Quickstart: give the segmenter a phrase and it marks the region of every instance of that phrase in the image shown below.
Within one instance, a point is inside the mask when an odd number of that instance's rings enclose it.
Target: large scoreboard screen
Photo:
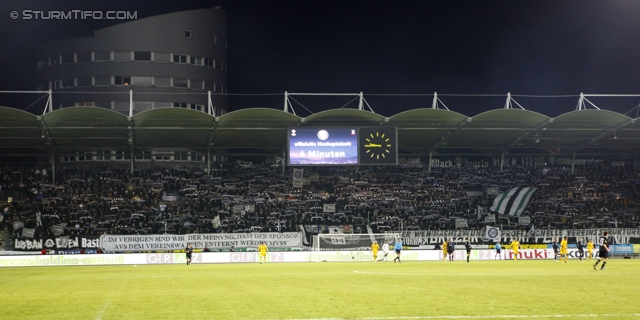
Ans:
[[[289,143],[288,162],[289,165],[358,165],[358,127],[330,128],[303,128],[297,127],[288,129],[288,139]]]
[[[397,127],[289,127],[288,132],[288,164],[298,166],[311,165],[315,166],[320,165],[397,165],[398,161],[397,142]]]

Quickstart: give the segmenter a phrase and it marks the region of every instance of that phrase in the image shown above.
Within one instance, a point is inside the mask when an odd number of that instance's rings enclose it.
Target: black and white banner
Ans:
[[[509,242],[513,239],[517,239],[521,242],[536,243],[551,243],[554,238],[569,237],[570,243],[574,243],[577,238],[583,238],[585,242],[590,239],[595,242],[605,231],[609,232],[610,239],[610,243],[630,243],[630,238],[640,238],[640,229],[622,228],[568,229],[503,230],[499,228],[489,226],[481,230],[433,230],[411,231],[400,232],[400,235],[403,239],[403,245],[410,246],[414,246],[440,244],[446,239],[452,238],[454,242],[463,242],[469,237],[473,243],[481,242],[486,239],[491,239],[505,243]],[[388,233],[394,233],[398,231],[391,231]]]
[[[100,247],[100,236],[66,236],[62,237],[51,237],[27,239],[15,239],[13,242],[13,250],[20,251],[41,251],[42,249],[53,250],[80,249],[96,249]]]
[[[101,236],[102,248],[106,251],[115,251],[119,252],[132,251],[156,251],[177,250],[184,249],[189,242],[197,249],[209,248],[214,249],[227,249],[233,246],[238,248],[251,247],[257,247],[264,241],[268,247],[287,248],[298,248],[302,246],[302,233],[294,232],[277,233],[220,233],[214,234],[160,235],[105,235]]]

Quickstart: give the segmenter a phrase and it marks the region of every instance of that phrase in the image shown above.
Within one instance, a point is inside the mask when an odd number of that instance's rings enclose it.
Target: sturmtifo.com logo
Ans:
[[[137,11],[112,11],[74,10],[67,10],[63,11],[55,10],[50,10],[46,11],[42,10],[36,10],[27,9],[20,11],[10,11],[10,18],[14,20],[18,19],[25,20],[103,20],[135,20],[139,17]]]

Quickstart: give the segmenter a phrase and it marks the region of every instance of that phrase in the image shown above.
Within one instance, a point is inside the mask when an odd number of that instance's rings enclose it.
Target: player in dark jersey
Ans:
[[[454,257],[455,246],[451,238],[450,238],[448,242],[447,243],[447,250],[449,258],[449,261],[453,261]]]
[[[610,250],[608,246],[608,232],[604,232],[603,237],[602,235],[599,239],[599,249],[598,260],[593,267],[595,271],[597,267],[597,266],[600,262],[600,261],[604,260],[604,261],[600,269],[601,270],[605,270],[605,266],[608,261],[609,251]]]
[[[584,253],[585,245],[583,239],[584,238],[579,238],[578,242],[577,243],[577,247],[580,261],[582,261],[583,257],[584,257]]]
[[[557,238],[554,238],[552,245],[552,246],[554,253],[554,261],[557,262],[557,259],[559,255],[559,246],[557,240]]]
[[[187,246],[187,248],[185,249],[187,261],[187,265],[190,265],[192,258],[193,248],[191,243],[190,242]]]
[[[467,256],[466,255],[467,261],[469,264],[470,255],[472,247],[470,242],[470,238],[467,238],[467,240],[464,245],[466,250]]]

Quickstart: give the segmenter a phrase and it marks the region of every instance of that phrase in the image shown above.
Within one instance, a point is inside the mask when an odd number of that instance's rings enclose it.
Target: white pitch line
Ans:
[[[355,318],[362,320],[373,320],[416,319],[527,319],[550,318],[583,318],[606,317],[640,317],[640,313],[634,314],[566,314],[544,315],[486,315],[472,316],[458,315],[448,316],[444,315],[438,316],[410,316],[388,317],[375,317]],[[341,320],[352,319],[354,318],[288,318],[285,320]],[[271,318],[266,320],[272,320]]]
[[[102,320],[102,318],[106,310],[109,306],[112,300],[114,295],[115,295],[115,291],[112,291],[107,299],[105,303],[101,309],[97,314],[95,320]]]

